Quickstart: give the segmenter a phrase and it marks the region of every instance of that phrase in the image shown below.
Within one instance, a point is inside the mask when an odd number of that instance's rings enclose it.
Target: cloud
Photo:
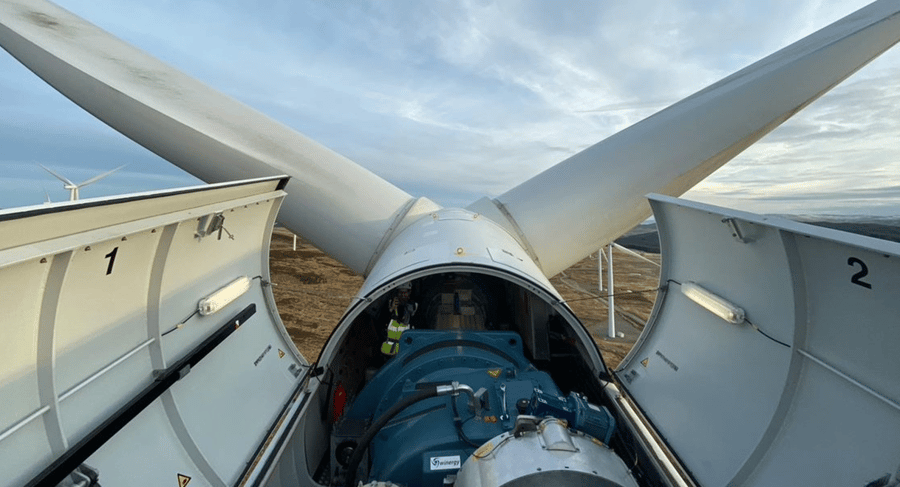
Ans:
[[[861,71],[753,146],[692,190],[686,196],[720,204],[739,205],[748,209],[764,208],[767,212],[798,213],[900,210],[900,153],[897,140],[900,135],[900,85],[895,74],[885,74],[889,66],[896,66],[896,52],[875,62],[869,71]]]
[[[463,205],[484,194],[496,196],[550,166],[859,7],[864,1],[747,2],[694,0],[617,2],[576,1],[553,5],[543,1],[255,2],[194,0],[151,4],[126,0],[66,0],[64,6],[198,78],[345,155],[415,195],[431,196],[445,204]],[[780,200],[794,204],[794,196],[810,193],[810,201],[823,201],[820,195],[852,185],[887,196],[897,179],[898,89],[900,55],[890,52],[711,176],[690,194],[749,205]],[[149,185],[194,181],[82,113],[9,58],[0,59],[0,148],[0,157],[7,165],[59,161],[97,171],[121,159],[136,161],[128,172],[143,174]],[[149,175],[167,175],[156,182]]]

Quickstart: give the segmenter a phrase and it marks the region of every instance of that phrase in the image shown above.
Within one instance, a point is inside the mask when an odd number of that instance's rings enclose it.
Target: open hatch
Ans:
[[[186,477],[198,485],[230,485],[254,466],[247,464],[277,425],[284,409],[303,400],[299,390],[308,366],[289,339],[276,312],[269,283],[267,247],[287,178],[274,178],[32,207],[0,213],[0,300],[5,318],[0,321],[0,466],[2,486],[55,485],[65,479],[77,482],[99,476],[100,485],[176,485]]]
[[[846,486],[889,485],[900,467],[900,353],[900,327],[896,326],[900,310],[900,244],[808,225],[774,217],[765,217],[653,194],[651,200],[662,246],[661,292],[652,317],[638,343],[616,373],[625,389],[700,485],[842,485]]]

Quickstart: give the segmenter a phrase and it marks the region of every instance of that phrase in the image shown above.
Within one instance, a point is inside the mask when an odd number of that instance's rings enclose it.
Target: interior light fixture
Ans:
[[[719,317],[728,322],[735,324],[739,324],[745,321],[745,313],[743,309],[693,282],[685,282],[681,284],[681,292],[688,298]]]
[[[201,300],[198,305],[198,311],[200,315],[205,316],[213,314],[217,312],[238,298],[249,290],[251,281],[247,276],[242,276]]]

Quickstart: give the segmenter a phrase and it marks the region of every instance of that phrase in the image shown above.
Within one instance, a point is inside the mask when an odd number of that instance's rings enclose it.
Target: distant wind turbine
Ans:
[[[114,169],[89,179],[78,184],[73,183],[71,180],[44,166],[39,164],[42,168],[64,183],[64,189],[70,190],[70,201],[74,201],[79,199],[79,189],[98,181],[125,167],[125,164]]]

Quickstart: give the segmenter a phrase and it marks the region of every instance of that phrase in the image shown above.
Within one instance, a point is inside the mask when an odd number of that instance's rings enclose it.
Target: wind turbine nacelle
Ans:
[[[360,293],[366,295],[387,284],[408,280],[410,274],[429,269],[445,272],[459,270],[472,271],[472,266],[484,269],[494,268],[511,273],[540,287],[552,290],[552,286],[518,241],[505,230],[485,216],[462,209],[441,209],[416,221],[397,236],[378,259]]]
[[[547,280],[650,215],[646,193],[681,194],[900,40],[900,0],[879,0],[552,167],[492,200],[479,200],[466,210],[437,208],[263,114],[212,89],[66,11],[43,0],[0,0],[0,45],[41,78],[99,119],[164,159],[209,183],[256,176],[253,181],[0,213],[0,298],[5,296],[0,381],[0,487],[86,483],[108,485],[188,485],[308,486],[371,485],[623,485],[896,485],[900,402],[896,290],[900,285],[900,247],[737,212],[654,197],[664,261],[655,309],[637,344],[614,374],[606,370],[593,339]],[[283,199],[281,223],[367,279],[313,366],[298,354],[275,309],[266,263],[271,228]],[[77,185],[47,169],[73,191],[110,173]],[[843,337],[848,322],[863,330]]]
[[[418,316],[436,328],[480,330],[508,325],[496,322],[487,308],[495,308],[502,300],[526,307],[520,315],[530,323],[515,323],[517,330],[524,326],[531,331],[523,338],[533,358],[540,360],[550,359],[543,322],[551,317],[567,322],[585,343],[585,349],[591,350],[593,371],[606,371],[590,336],[517,239],[496,223],[483,215],[462,209],[440,209],[420,218],[401,231],[384,249],[359,292],[324,350],[320,363],[329,359],[347,331],[367,310],[370,317],[378,307],[385,307],[400,286],[413,285],[416,296],[429,302],[419,302]]]
[[[318,395],[333,428],[328,452],[311,452],[312,456],[331,455],[330,466],[340,476],[394,481],[408,485],[437,485],[453,477],[476,447],[492,443],[491,439],[511,445],[503,454],[526,450],[548,475],[573,474],[567,481],[614,479],[622,485],[634,485],[624,464],[605,444],[610,441],[616,422],[608,409],[590,404],[584,396],[563,391],[583,390],[586,383],[596,384],[608,374],[591,337],[519,241],[509,232],[484,215],[461,209],[441,209],[421,217],[400,231],[385,247],[356,297],[317,360],[323,369],[320,381],[330,387],[318,389]],[[470,395],[456,393],[453,398],[430,397],[401,409],[404,420],[387,422],[381,431],[375,424],[392,408],[428,387],[455,387]],[[541,453],[540,441],[584,444],[567,461],[594,466],[586,472],[568,471],[569,466],[553,464],[551,456]],[[457,485],[492,485],[476,483],[480,470],[515,465],[501,455],[497,462],[467,467],[468,480]],[[360,472],[352,454],[369,458]],[[520,432],[541,430],[544,440]],[[598,473],[597,463],[615,465]],[[568,426],[552,426],[545,418]],[[455,424],[462,414],[466,425]],[[361,439],[373,434],[371,443]],[[307,412],[307,418],[322,416]]]

